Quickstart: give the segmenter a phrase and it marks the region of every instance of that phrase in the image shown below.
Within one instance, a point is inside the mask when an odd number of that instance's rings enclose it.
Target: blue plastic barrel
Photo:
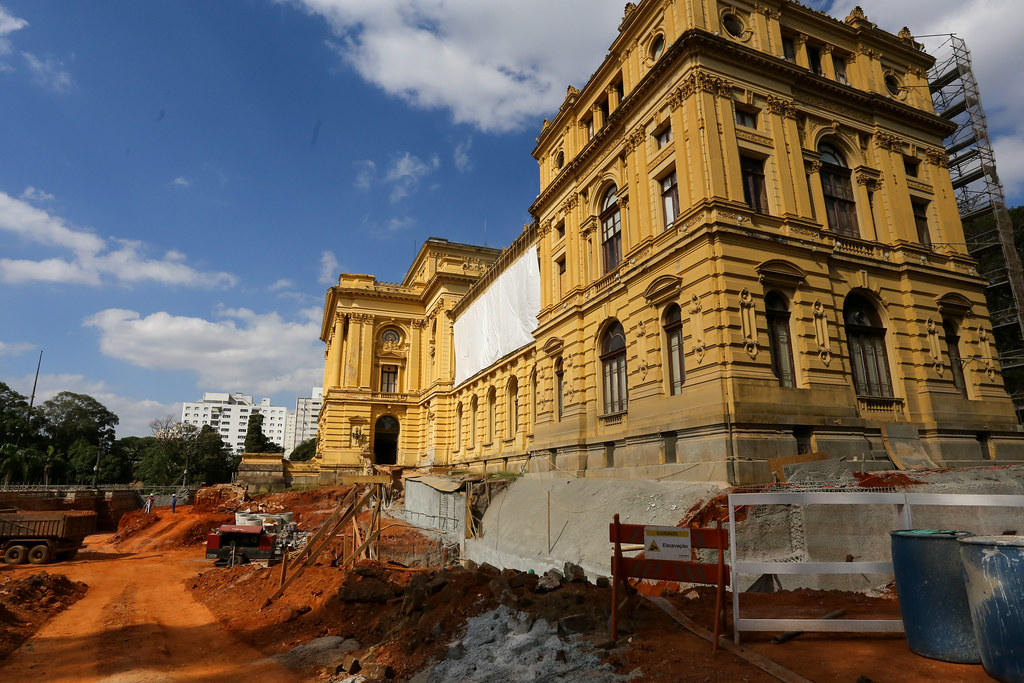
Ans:
[[[1024,683],[1024,536],[977,536],[959,540],[965,582],[982,661],[985,671],[993,678],[1004,683]]]
[[[891,531],[891,552],[897,591],[905,634],[911,651],[925,657],[951,662],[976,664],[982,662],[975,635],[963,576],[958,539],[971,536],[970,532],[926,529]]]

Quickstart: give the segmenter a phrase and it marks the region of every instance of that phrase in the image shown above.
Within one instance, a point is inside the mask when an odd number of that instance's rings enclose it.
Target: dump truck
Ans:
[[[214,560],[217,566],[231,566],[257,561],[270,563],[280,558],[275,535],[267,533],[262,525],[223,525],[207,536],[206,557]]]
[[[70,511],[66,512],[0,512],[0,550],[7,565],[16,565],[24,563],[41,564],[72,559],[82,546],[84,538],[96,531],[97,517],[93,512]]]

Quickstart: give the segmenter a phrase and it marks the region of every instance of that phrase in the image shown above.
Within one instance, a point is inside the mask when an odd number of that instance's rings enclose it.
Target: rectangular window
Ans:
[[[598,104],[598,106],[601,116],[600,126],[602,127],[606,125],[608,121],[609,117],[609,104],[607,98]]]
[[[736,106],[735,111],[735,120],[737,125],[750,128],[756,129],[758,116],[757,112]]]
[[[676,173],[674,170],[660,180],[662,202],[665,224],[666,229],[673,224],[679,213],[679,199]]]
[[[924,246],[930,249],[932,245],[930,238],[930,234],[928,222],[928,202],[920,200],[913,200],[912,204],[918,240]]]
[[[387,365],[382,367],[381,374],[381,382],[380,384],[382,393],[397,393],[397,376],[398,374],[396,366]]]
[[[842,55],[833,54],[832,57],[836,80],[841,83],[849,85],[846,69],[846,60]]]
[[[740,160],[744,197],[745,202],[757,213],[768,213],[764,171],[764,160],[741,156]]]
[[[673,134],[671,126],[666,126],[657,133],[656,134],[657,148],[661,149],[668,145],[673,139]]]
[[[783,57],[788,61],[796,64],[796,51],[794,38],[788,37],[782,37]]]
[[[563,220],[555,228],[555,237],[556,241],[563,239],[565,235],[565,224]]]
[[[829,228],[839,234],[854,237],[859,237],[856,215],[856,207],[848,170],[837,167],[827,168],[823,167],[820,173],[821,183],[825,201],[828,224]]]
[[[919,174],[920,162],[917,158],[904,156],[903,159],[905,173],[908,177],[917,178]]]
[[[808,61],[810,70],[815,74],[821,76],[823,73],[821,62],[821,54],[819,49],[815,47],[809,46],[807,48]]]
[[[594,122],[593,118],[589,118],[584,124],[587,132],[587,141],[592,140],[594,136]]]
[[[557,289],[555,299],[558,301],[565,297],[566,264],[565,258],[564,256],[555,262],[556,278],[556,287]]]

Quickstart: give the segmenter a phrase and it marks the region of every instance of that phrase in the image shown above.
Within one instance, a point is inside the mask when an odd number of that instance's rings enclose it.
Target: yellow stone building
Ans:
[[[587,476],[765,481],[773,459],[814,451],[834,457],[948,466],[1023,459],[1024,442],[1000,376],[983,288],[966,248],[941,141],[954,127],[933,113],[926,76],[933,62],[905,27],[897,36],[875,27],[858,7],[843,22],[788,0],[650,0],[628,5],[607,57],[581,91],[570,86],[557,115],[545,122],[533,154],[540,168],[540,194],[529,210],[536,220],[504,251],[430,239],[399,286],[376,282],[372,276],[344,274],[327,295],[322,335],[327,348],[318,453],[321,477],[378,463],[446,465],[476,470],[559,470]],[[509,279],[537,294],[535,308],[512,316],[529,335],[514,348],[495,347],[482,363],[461,362],[509,335],[487,325]],[[515,296],[516,306],[529,309],[532,296]]]

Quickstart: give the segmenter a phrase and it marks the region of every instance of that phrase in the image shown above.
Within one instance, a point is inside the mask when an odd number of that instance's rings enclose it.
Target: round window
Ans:
[[[400,339],[399,334],[394,330],[386,330],[382,335],[382,341],[386,343],[398,343]]]
[[[730,13],[723,16],[722,21],[724,27],[728,33],[734,37],[738,38],[742,36],[744,31],[744,24],[737,15]]]
[[[889,93],[893,96],[898,96],[901,90],[901,85],[899,80],[894,74],[887,74],[884,79],[885,85]]]

